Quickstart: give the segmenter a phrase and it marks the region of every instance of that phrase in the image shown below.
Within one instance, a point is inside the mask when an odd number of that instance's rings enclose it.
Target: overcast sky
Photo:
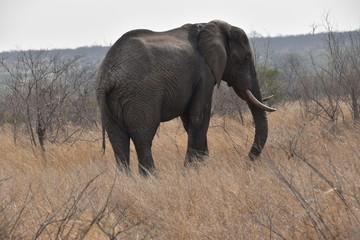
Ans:
[[[15,0],[0,0],[0,51],[4,51],[20,49],[30,49],[75,48],[80,46],[101,45],[109,45],[113,43],[125,32],[133,29],[144,28],[159,31],[167,30],[188,23],[208,22],[214,19],[221,19],[231,24],[242,28],[248,33],[255,31],[266,36],[270,36],[311,33],[313,24],[319,25],[317,31],[323,30],[321,26],[325,13],[330,13],[330,19],[338,30],[351,30],[360,28],[360,0],[269,0],[265,1],[255,0],[199,0],[148,0],[144,1],[132,0]]]

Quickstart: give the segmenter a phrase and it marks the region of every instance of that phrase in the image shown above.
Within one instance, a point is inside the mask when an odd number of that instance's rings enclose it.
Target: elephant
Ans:
[[[129,173],[130,139],[133,141],[137,155],[140,174],[147,176],[156,172],[151,150],[153,139],[160,123],[179,117],[188,135],[188,140],[185,161],[185,165],[194,163],[203,159],[208,155],[207,133],[210,119],[213,90],[223,80],[231,87],[240,98],[246,101],[251,111],[255,126],[255,138],[249,154],[250,160],[255,160],[261,153],[268,137],[268,127],[266,111],[271,112],[277,110],[264,104],[262,98],[253,60],[250,44],[246,34],[242,29],[219,20],[215,20],[207,23],[187,24],[172,30],[161,32],[155,32],[148,30],[134,30],[126,33],[118,39],[108,51],[99,69],[96,88],[96,95],[101,114],[103,146],[105,152],[105,131],[113,148],[118,167]]]

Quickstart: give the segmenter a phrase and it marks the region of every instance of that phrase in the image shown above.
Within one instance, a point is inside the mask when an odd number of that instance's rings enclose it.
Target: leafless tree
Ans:
[[[325,18],[325,25],[327,32],[325,43],[328,55],[329,69],[328,74],[330,75],[338,81],[345,93],[345,99],[349,104],[352,111],[354,120],[359,122],[360,118],[360,107],[359,103],[360,97],[360,30],[340,33],[335,31],[327,15]]]
[[[298,101],[302,107],[304,115],[304,117],[312,117],[324,119],[326,123],[330,123],[333,130],[335,129],[339,116],[341,113],[341,91],[339,83],[337,82],[335,78],[328,74],[328,68],[318,63],[312,53],[310,52],[307,58],[294,53],[290,53],[284,57],[285,61],[282,65],[282,71],[286,79],[285,89],[289,100]]]
[[[77,56],[70,58],[65,58],[61,56],[60,52],[55,53],[44,50],[39,51],[21,51],[13,62],[1,58],[0,65],[6,73],[5,81],[5,85],[8,90],[6,96],[6,101],[10,104],[9,114],[13,115],[14,121],[13,123],[15,131],[19,124],[25,124],[31,141],[34,146],[39,146],[42,151],[45,152],[45,139],[55,143],[65,141],[70,138],[75,133],[80,130],[73,126],[83,118],[79,115],[85,114],[83,103],[89,101],[92,91],[90,83],[94,75],[94,71],[92,67],[81,64],[81,57]]]
[[[287,100],[292,101],[299,101],[302,103],[301,99],[306,99],[305,97],[307,94],[307,88],[303,90],[300,83],[299,78],[304,79],[309,74],[306,68],[303,64],[303,59],[298,54],[292,53],[287,53],[282,56],[282,61],[279,61],[278,65],[282,72],[283,82],[284,82],[283,89],[283,93],[286,97]],[[306,100],[305,103],[306,105]]]

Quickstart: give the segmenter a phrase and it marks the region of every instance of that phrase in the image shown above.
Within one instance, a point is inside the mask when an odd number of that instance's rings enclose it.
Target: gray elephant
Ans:
[[[103,134],[103,147],[105,151],[105,129],[107,133],[115,154],[116,160],[120,168],[129,171],[129,148],[130,138],[134,142],[139,162],[139,170],[141,174],[146,175],[155,171],[154,163],[151,151],[152,141],[160,122],[168,121],[179,116],[188,135],[188,141],[185,164],[191,163],[202,158],[208,154],[207,135],[210,117],[211,104],[214,86],[222,80],[235,90],[236,94],[247,102],[252,114],[255,125],[255,139],[249,154],[252,160],[259,156],[266,142],[268,133],[268,125],[265,111],[276,111],[263,104],[248,38],[242,29],[232,26],[219,20],[200,24],[188,24],[178,28],[164,32],[155,32],[148,30],[134,30],[123,35],[109,50],[100,67],[96,91],[101,114]]]

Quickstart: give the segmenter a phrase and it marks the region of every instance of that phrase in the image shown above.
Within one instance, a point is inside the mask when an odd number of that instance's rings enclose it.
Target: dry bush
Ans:
[[[99,142],[77,142],[73,145],[47,146],[46,161],[25,142],[15,146],[12,141],[11,133],[5,129],[0,135],[1,168],[0,173],[0,239],[359,239],[360,211],[360,134],[351,126],[340,126],[336,134],[328,131],[318,119],[302,120],[299,106],[293,104],[269,115],[270,131],[265,151],[259,161],[250,162],[247,155],[253,140],[253,128],[251,115],[245,115],[244,125],[225,117],[214,117],[208,132],[210,155],[204,163],[192,168],[185,168],[183,164],[187,137],[178,119],[162,124],[154,140],[153,151],[158,173],[157,177],[143,178],[138,175],[136,155],[132,147],[131,166],[134,173],[130,176],[117,172],[111,148],[103,157]],[[99,132],[89,133],[89,137],[97,136]]]

